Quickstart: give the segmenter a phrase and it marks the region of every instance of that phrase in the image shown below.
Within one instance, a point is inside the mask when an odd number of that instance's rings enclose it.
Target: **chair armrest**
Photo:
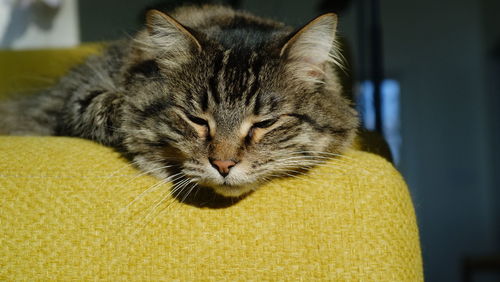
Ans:
[[[183,204],[169,195],[171,184],[156,186],[158,180],[150,176],[141,175],[112,149],[82,139],[59,137],[0,137],[0,280],[90,280],[95,279],[118,280],[245,280],[423,281],[422,265],[417,225],[410,195],[403,179],[390,163],[375,155],[352,150],[345,157],[329,161],[325,165],[313,169],[306,175],[272,181],[239,202],[228,202],[216,207],[210,207],[211,198],[202,191],[188,199],[190,204]]]

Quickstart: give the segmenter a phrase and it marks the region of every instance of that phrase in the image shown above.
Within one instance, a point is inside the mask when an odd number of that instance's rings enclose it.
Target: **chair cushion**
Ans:
[[[393,166],[378,155],[352,150],[345,157],[329,161],[305,175],[272,181],[239,202],[219,201],[204,190],[192,193],[185,204],[170,195],[171,183],[158,185],[158,179],[140,173],[112,149],[82,139],[58,137],[0,137],[0,254],[0,279],[5,280],[88,280],[95,279],[118,280],[281,280],[314,279],[344,281],[423,281],[418,233],[413,206],[405,183]]]

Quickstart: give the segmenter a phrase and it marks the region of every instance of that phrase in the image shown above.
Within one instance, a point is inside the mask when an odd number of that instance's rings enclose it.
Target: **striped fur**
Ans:
[[[283,24],[220,6],[180,7],[169,16],[157,11],[148,12],[147,27],[132,39],[112,43],[102,55],[91,57],[82,65],[74,69],[54,87],[28,99],[4,103],[0,108],[6,122],[0,124],[0,131],[9,134],[30,134],[76,136],[93,140],[116,148],[135,162],[143,170],[162,178],[178,173],[201,186],[208,186],[224,196],[239,196],[254,190],[260,183],[278,175],[284,175],[291,170],[310,166],[311,157],[321,159],[321,152],[340,153],[350,144],[357,126],[356,114],[341,94],[341,87],[336,74],[339,50],[335,47],[336,16],[332,14],[323,15],[295,32]],[[212,160],[230,160],[236,164],[224,178],[214,165]],[[22,117],[15,114],[18,109],[23,109],[26,115]],[[284,162],[290,156],[297,157],[297,162]]]

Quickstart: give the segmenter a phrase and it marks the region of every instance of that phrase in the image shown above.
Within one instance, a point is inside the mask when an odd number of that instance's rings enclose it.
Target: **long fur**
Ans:
[[[357,127],[356,113],[341,95],[342,88],[336,73],[341,58],[335,40],[336,17],[332,14],[323,15],[296,31],[280,23],[221,6],[182,7],[168,16],[157,11],[148,13],[147,27],[130,39],[111,43],[103,54],[89,57],[85,63],[73,69],[53,87],[33,96],[0,103],[0,133],[17,135],[60,135],[81,137],[114,147],[133,160],[138,167],[163,179],[171,175],[180,175],[180,180],[211,187],[218,193],[227,196],[240,196],[254,189],[269,179],[289,174],[293,170],[309,168],[312,161],[319,164],[325,154],[339,154],[350,144]],[[217,167],[218,163],[235,164],[225,168]]]

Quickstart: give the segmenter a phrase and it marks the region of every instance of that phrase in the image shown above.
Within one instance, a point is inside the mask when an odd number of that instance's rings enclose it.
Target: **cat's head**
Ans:
[[[341,88],[334,70],[337,51],[334,41],[337,18],[333,13],[320,16],[295,32],[245,14],[235,15],[210,28],[178,22],[170,16],[152,10],[148,15],[148,30],[138,35],[130,59],[133,63],[126,68],[127,93],[124,108],[123,126],[126,147],[142,169],[163,178],[178,172],[177,176],[213,188],[216,192],[225,196],[239,196],[249,192],[270,179],[291,174],[296,170],[311,167],[330,153],[340,153],[351,141],[357,125],[355,112],[341,95]]]

